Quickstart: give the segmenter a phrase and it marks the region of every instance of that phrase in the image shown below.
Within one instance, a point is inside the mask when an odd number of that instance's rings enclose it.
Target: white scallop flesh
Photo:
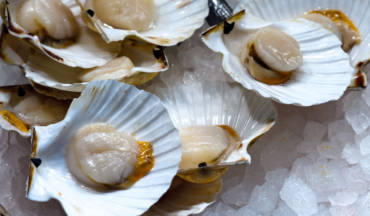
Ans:
[[[92,8],[97,18],[103,22],[115,28],[141,31],[149,29],[151,26],[155,17],[155,8],[153,0],[96,0],[92,0]]]
[[[291,71],[295,70],[301,66],[303,60],[301,51],[298,42],[294,38],[287,34],[275,28],[271,27],[263,28],[256,33],[254,44],[255,50],[259,58],[271,69],[282,73],[287,72],[289,75]]]
[[[88,185],[104,184],[105,185],[115,185],[124,183],[127,178],[134,172],[137,161],[137,156],[139,153],[139,147],[135,139],[131,136],[123,132],[120,132],[110,125],[105,123],[93,123],[84,126],[77,131],[74,136],[72,142],[68,145],[67,150],[68,166],[73,175],[80,181]]]
[[[62,120],[66,113],[68,107],[66,102],[62,101],[52,98],[44,96],[33,94],[27,94],[24,98],[16,104],[13,108],[18,117],[25,123],[31,125],[39,125],[41,126],[50,124],[55,123]]]
[[[196,168],[201,163],[206,162],[208,165],[214,163],[214,161],[218,159],[227,148],[232,140],[228,132],[225,130],[217,126],[193,126],[180,129],[180,135],[182,143],[182,159],[180,165],[180,169],[185,169]]]
[[[56,40],[70,39],[75,38],[78,34],[78,25],[76,20],[69,8],[64,5],[60,0],[29,0],[22,3],[21,5],[17,10],[16,18],[19,25],[27,31],[32,34],[36,34],[44,30],[48,34],[46,35]]]
[[[128,57],[123,56],[112,60],[104,65],[91,70],[88,70],[83,73],[80,78],[82,82],[89,82],[95,80],[120,80],[130,74],[132,69],[134,68],[134,64],[133,63]]]
[[[342,40],[342,35],[338,28],[338,26],[329,18],[323,15],[315,13],[307,13],[309,14],[304,14],[302,17],[306,19],[320,24],[326,29],[334,34],[341,40]]]

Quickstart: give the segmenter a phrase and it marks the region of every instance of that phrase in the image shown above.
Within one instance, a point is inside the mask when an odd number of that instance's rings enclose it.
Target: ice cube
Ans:
[[[350,144],[346,144],[342,152],[342,158],[344,158],[349,164],[353,165],[359,163],[359,162],[362,158],[362,156],[360,150],[356,145]]]
[[[330,210],[331,215],[340,216],[353,216],[351,215],[355,216],[356,214],[356,209],[352,206],[344,206],[346,207],[340,206],[332,206],[331,205]]]
[[[360,161],[360,165],[363,171],[367,178],[369,178],[370,176],[370,157],[365,157]]]
[[[281,201],[279,204],[278,208],[273,211],[272,216],[297,216],[297,215],[292,209],[288,207],[284,201]]]
[[[265,170],[266,171],[273,170],[279,168],[289,168],[294,160],[298,157],[298,153],[295,150],[297,145],[302,139],[289,130],[284,130],[283,132],[276,134],[266,143],[264,148],[261,154],[261,163]]]
[[[327,132],[327,127],[324,126],[324,125],[314,121],[310,121],[306,123],[306,124],[303,131],[303,139],[306,141],[310,141],[314,143],[319,143],[323,140],[324,136]]]
[[[246,185],[240,184],[236,186],[232,188],[231,188],[223,193],[222,192],[221,198],[224,203],[231,205],[239,206],[240,207],[248,204],[250,196],[250,195],[248,192]]]
[[[315,143],[311,141],[307,140],[304,140],[298,144],[297,147],[297,152],[300,153],[307,154],[313,151],[315,151],[316,148],[319,143]]]
[[[352,135],[353,131],[353,130],[349,124],[345,120],[341,119],[340,120],[336,120],[332,122],[329,123],[328,128],[328,135],[329,139],[331,139],[342,133],[349,133],[349,135]]]
[[[370,154],[370,135],[367,136],[361,140],[360,145],[361,154],[363,155],[367,155]]]
[[[342,156],[343,146],[345,145],[339,142],[324,142],[317,146],[317,150],[321,156],[330,159],[340,159]]]
[[[292,174],[285,182],[280,192],[280,198],[299,216],[309,216],[318,212],[318,208],[317,199],[315,194],[313,190],[299,178]]]
[[[352,127],[357,134],[359,134],[366,130],[369,127],[370,123],[370,110],[368,106],[366,105],[364,101],[359,98],[355,98],[352,102],[353,103],[350,107],[345,113],[345,117],[348,122]]]
[[[232,214],[229,215],[232,216],[230,215],[236,216],[262,216],[259,214],[251,208],[249,206],[245,206],[239,209],[239,210]]]
[[[271,183],[280,190],[285,180],[285,178],[287,178],[289,174],[289,170],[284,168],[283,169],[279,169],[267,172],[265,177],[266,181]]]
[[[329,199],[330,203],[334,206],[348,206],[354,203],[355,203],[358,198],[359,194],[358,194],[355,192],[348,190],[343,190],[345,191],[340,191],[329,197]]]
[[[259,213],[265,214],[266,213],[270,212],[276,207],[279,196],[278,194],[280,190],[280,189],[275,186],[272,182],[266,182],[266,183],[262,185],[258,185],[253,189],[248,205],[249,208],[251,208]]]
[[[367,191],[368,187],[368,185],[365,178],[366,178],[363,172],[361,167],[358,165],[354,165],[356,166],[352,166],[344,168],[342,171],[346,185],[346,189],[359,194],[363,194]]]

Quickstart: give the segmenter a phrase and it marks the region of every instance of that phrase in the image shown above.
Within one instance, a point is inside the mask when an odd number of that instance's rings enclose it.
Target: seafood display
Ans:
[[[26,191],[27,198],[33,201],[44,202],[54,198],[60,203],[67,215],[143,215],[184,216],[201,213],[214,202],[222,188],[223,176],[230,167],[249,165],[252,161],[250,147],[274,126],[278,118],[274,104],[279,103],[306,107],[338,100],[349,87],[366,87],[367,81],[364,69],[370,62],[370,12],[370,2],[362,8],[356,3],[352,8],[348,0],[328,1],[282,0],[277,1],[241,0],[231,16],[229,6],[219,8],[220,1],[192,0],[5,0],[1,3],[0,78],[0,128],[18,133],[32,142],[32,153],[28,161],[30,168]],[[219,54],[223,77],[198,78],[191,64],[177,72],[174,50],[182,47],[180,43],[190,38],[196,30],[202,27],[206,18],[211,26],[195,37],[199,38],[199,49],[209,49]],[[204,66],[209,63],[201,58],[195,61]],[[8,215],[7,211],[0,205],[0,215]]]

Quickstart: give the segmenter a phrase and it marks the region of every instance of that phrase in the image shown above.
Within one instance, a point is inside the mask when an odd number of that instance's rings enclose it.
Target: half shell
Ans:
[[[1,52],[4,59],[8,62],[22,66],[26,77],[34,83],[42,86],[69,92],[81,92],[87,84],[86,82],[82,82],[81,77],[83,74],[96,68],[86,69],[75,67],[70,67],[52,60],[48,57],[23,40],[21,40],[9,34],[4,34],[1,44]],[[166,56],[161,48],[147,43],[131,39],[124,41],[122,46],[123,48],[119,56],[127,56],[135,66],[128,70],[120,71],[115,79],[131,84],[138,85],[142,84],[150,80],[159,72],[167,71],[168,67]]]
[[[28,186],[28,198],[37,201],[44,201],[54,198],[59,200],[68,215],[122,215],[122,211],[128,215],[139,215],[143,213],[161,197],[168,189],[177,171],[181,156],[181,143],[177,130],[173,125],[165,109],[158,98],[146,92],[139,90],[132,86],[114,81],[94,81],[89,83],[79,98],[73,101],[64,120],[58,123],[44,127],[35,127],[33,138],[33,149],[31,171]],[[146,175],[129,188],[125,190],[96,191],[80,185],[70,173],[65,160],[66,147],[76,130],[87,124],[96,122],[108,123],[119,131],[123,131],[134,136],[136,140],[146,141],[152,143],[155,162],[153,169]]]
[[[349,1],[343,0],[325,0],[315,1],[297,0],[293,1],[287,0],[276,0],[268,1],[248,0],[241,0],[239,4],[234,11],[237,12],[244,9],[246,13],[261,18],[266,21],[274,22],[286,19],[290,19],[298,16],[310,11],[320,9],[329,9],[340,10],[346,14],[349,18],[353,22],[360,32],[362,39],[361,43],[353,47],[349,54],[350,56],[352,66],[359,69],[364,64],[368,63],[370,59],[370,12],[370,1],[368,0]]]
[[[323,28],[320,24],[314,23],[301,18],[293,20],[281,21],[274,23],[265,21],[257,17],[250,15],[243,10],[227,20],[226,24],[221,24],[211,28],[202,35],[203,42],[212,50],[223,54],[223,69],[235,80],[240,83],[246,88],[255,91],[264,97],[271,98],[281,103],[298,105],[303,106],[309,106],[339,99],[350,84],[353,77],[356,71],[351,65],[349,56],[341,49],[341,43],[337,37],[332,33]],[[249,73],[244,66],[239,56],[242,48],[244,48],[247,41],[253,34],[261,28],[267,26],[272,26],[288,34],[298,41],[303,57],[303,64],[286,83],[278,85],[269,85],[255,80]]]
[[[223,82],[208,82],[200,83],[195,81],[188,84],[181,84],[166,88],[158,88],[153,91],[161,98],[162,102],[168,111],[172,121],[177,129],[180,129],[193,126],[228,126],[235,130],[240,137],[241,143],[236,143],[229,145],[224,154],[221,156],[216,164],[205,167],[186,170],[179,170],[179,174],[182,178],[192,182],[201,183],[206,183],[216,179],[221,176],[228,166],[236,164],[244,164],[250,162],[250,156],[247,151],[248,145],[265,133],[275,124],[277,113],[271,101],[263,98],[242,88],[240,85]]]
[[[83,23],[81,16],[81,10],[78,4],[73,0],[61,0],[72,12],[76,18],[80,28],[79,31],[79,35],[75,43],[68,46],[60,47],[59,48],[41,43],[40,39],[36,36],[27,33],[16,21],[15,16],[18,6],[26,0],[8,0],[4,8],[5,19],[5,24],[9,31],[9,33],[19,38],[26,39],[43,52],[47,56],[53,60],[71,67],[90,68],[103,65],[117,56],[120,51],[120,47],[117,43],[108,44],[102,39],[99,34],[92,31]]]
[[[55,123],[62,120],[68,108],[70,101],[60,101],[54,98],[39,94],[29,85],[22,85],[24,86],[0,87],[0,127],[6,130],[15,131],[25,137],[31,137],[32,127],[38,125],[45,125]]]
[[[198,214],[202,212],[210,205],[214,202],[217,194],[221,191],[222,185],[222,179],[218,179],[212,182],[204,184],[198,184],[187,182],[176,176],[173,181],[170,189],[162,196],[160,200],[147,211],[143,216],[185,216],[189,215]]]
[[[89,0],[78,0],[81,6],[86,13],[87,20],[93,28],[101,34],[105,41],[110,42],[123,40],[129,36],[135,36],[151,43],[163,46],[171,46],[190,38],[195,31],[203,25],[204,20],[208,14],[208,5],[207,0],[154,0],[155,10],[156,15],[152,27],[145,31],[127,30],[114,28],[104,23],[95,16],[88,15],[87,11],[92,9]]]

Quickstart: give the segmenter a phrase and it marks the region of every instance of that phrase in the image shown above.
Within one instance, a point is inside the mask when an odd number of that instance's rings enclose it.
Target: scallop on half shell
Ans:
[[[267,1],[249,0],[241,0],[235,10],[236,11],[245,10],[245,12],[269,22],[274,22],[294,18],[312,12],[322,14],[324,14],[336,22],[340,21],[348,24],[350,29],[360,34],[352,37],[360,37],[360,41],[359,39],[348,52],[350,56],[351,64],[354,67],[360,72],[363,67],[370,61],[370,12],[369,14],[370,6],[370,0],[358,0],[354,1],[338,0],[334,1],[328,0],[313,1],[299,0],[292,1],[286,0],[271,0]],[[326,27],[325,23],[321,23],[325,27]]]
[[[16,37],[27,40],[47,56],[53,60],[71,67],[90,68],[101,66],[110,61],[118,55],[120,51],[119,43],[114,43],[108,44],[101,38],[99,34],[89,29],[82,20],[81,15],[81,10],[78,4],[73,0],[8,0],[3,2],[2,11],[4,22],[10,34]]]
[[[70,100],[58,100],[52,97],[42,95],[37,92],[29,85],[0,87],[0,127],[6,130],[10,130],[18,132],[21,136],[27,137],[31,136],[32,131],[32,127],[43,125],[43,126],[55,123],[61,121],[64,117],[70,104]]]
[[[244,89],[239,84],[232,84],[224,82],[194,82],[187,84],[179,84],[172,87],[154,89],[153,91],[161,100],[168,111],[172,121],[176,127],[180,132],[183,153],[178,176],[187,181],[195,183],[208,183],[213,181],[221,176],[226,171],[228,166],[238,164],[250,163],[250,156],[247,151],[248,145],[264,134],[274,125],[277,114],[272,102]]]
[[[341,42],[335,34],[324,28],[320,24],[301,18],[279,21],[265,20],[243,10],[229,18],[226,22],[213,27],[203,33],[202,40],[210,49],[223,55],[222,65],[225,71],[236,81],[240,83],[246,88],[255,91],[263,97],[270,98],[284,104],[292,104],[302,106],[309,106],[339,99],[350,84],[356,72],[355,68],[351,66],[349,55],[343,51]],[[280,1],[270,1],[283,5]],[[288,51],[287,47],[292,47]]]
[[[27,195],[29,199],[37,201],[46,201],[52,198],[59,200],[68,215],[122,215],[122,213],[129,215],[140,215],[152,206],[169,188],[172,180],[176,174],[181,157],[181,142],[178,132],[172,123],[166,110],[158,98],[144,91],[139,90],[130,85],[111,80],[109,81],[94,81],[88,84],[81,96],[73,101],[63,121],[44,127],[36,126],[32,138],[33,150],[30,176],[28,184]]]
[[[160,72],[166,71],[168,68],[167,59],[162,48],[145,42],[132,39],[128,39],[122,43],[122,50],[119,56],[108,62],[103,66],[87,69],[76,67],[70,67],[61,63],[56,62],[26,42],[10,34],[4,33],[1,42],[1,53],[4,60],[10,63],[21,66],[27,79],[29,79],[36,89],[48,95],[63,99],[76,97],[84,88],[88,82],[95,80],[116,80],[135,85],[140,85],[152,79]]]
[[[101,34],[105,41],[110,42],[123,40],[129,36],[134,36],[151,43],[163,46],[171,46],[190,38],[195,31],[203,25],[204,20],[208,14],[208,4],[207,0],[112,0],[108,3],[104,0],[78,0],[84,13],[85,20],[91,28],[97,31]]]

